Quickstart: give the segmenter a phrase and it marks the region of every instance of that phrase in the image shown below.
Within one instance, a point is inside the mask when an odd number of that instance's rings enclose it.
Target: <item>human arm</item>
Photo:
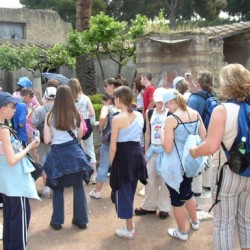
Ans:
[[[217,151],[220,147],[222,139],[224,134],[226,118],[226,111],[223,105],[218,105],[214,110],[211,116],[210,122],[209,124],[207,136],[205,140],[202,144],[197,147],[194,147],[190,148],[190,153],[193,158],[196,158],[203,155],[209,156],[210,155]]]
[[[80,140],[83,136],[83,122],[85,122],[83,119],[83,117],[81,113],[79,112],[81,118],[80,127],[77,128],[77,139]]]
[[[168,116],[165,121],[164,130],[164,135],[165,136],[161,137],[163,147],[166,153],[170,153],[172,151],[174,144],[174,130],[177,125],[177,122],[173,116]]]
[[[200,121],[200,125],[199,128],[198,133],[202,140],[204,141],[206,137],[206,129],[202,120],[199,114],[198,116]]]
[[[12,146],[10,136],[10,132],[8,128],[2,128],[0,131],[0,139],[2,143],[3,151],[6,157],[6,159],[9,165],[12,166],[13,166],[27,154],[30,150],[38,147],[39,146],[39,142],[35,140],[34,140],[25,148],[20,152],[15,154],[13,149]]]
[[[109,114],[109,110],[107,106],[103,106],[101,110],[101,112],[99,122],[99,130],[102,134],[102,132],[105,126],[108,114]]]
[[[45,144],[49,144],[51,142],[52,138],[51,128],[50,127],[47,122],[47,118],[49,114],[48,112],[45,117],[44,128],[44,142]]]
[[[87,101],[88,99],[87,104],[88,102],[88,107],[89,117],[91,117],[95,116],[95,112],[93,106],[89,97],[88,97]]]
[[[145,155],[150,145],[150,136],[151,138],[150,123],[148,118],[148,114],[149,110],[147,110],[145,114],[146,127],[145,138],[145,147],[144,145],[145,149]]]
[[[111,135],[110,146],[109,153],[111,165],[112,165],[112,163],[114,159],[116,153],[117,145],[117,141],[119,129],[119,116],[115,116],[117,117],[113,117],[112,121],[111,130]]]

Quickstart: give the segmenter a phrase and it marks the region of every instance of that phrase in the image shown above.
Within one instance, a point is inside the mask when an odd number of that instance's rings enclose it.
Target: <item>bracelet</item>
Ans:
[[[31,149],[29,145],[28,144],[26,148],[28,148],[28,153]]]

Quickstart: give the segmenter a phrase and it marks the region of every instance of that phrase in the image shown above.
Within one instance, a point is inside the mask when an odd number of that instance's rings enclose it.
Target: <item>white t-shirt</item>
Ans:
[[[156,111],[156,109],[154,109],[153,113],[150,120],[151,130],[151,144],[160,145],[161,145],[161,140],[160,135],[162,126],[164,126],[164,123],[167,116],[168,111],[164,111],[163,113],[158,114]]]

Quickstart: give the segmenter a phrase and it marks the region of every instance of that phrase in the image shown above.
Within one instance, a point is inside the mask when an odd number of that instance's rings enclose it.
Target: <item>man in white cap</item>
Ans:
[[[145,187],[145,197],[141,206],[141,207],[135,209],[135,214],[138,215],[155,214],[159,209],[159,218],[166,219],[169,215],[171,208],[170,200],[169,196],[169,192],[162,178],[159,174],[160,163],[159,160],[160,159],[159,155],[163,153],[163,149],[161,144],[161,140],[160,136],[162,127],[168,114],[168,110],[163,109],[163,105],[162,98],[167,89],[160,87],[162,88],[157,88],[154,92],[153,97],[156,107],[153,109],[149,109],[145,114],[146,122],[145,145],[145,152],[147,164],[147,168],[148,174],[147,184]]]
[[[52,109],[56,95],[56,91],[57,91],[56,87],[50,86],[45,89],[44,95],[46,103],[42,106],[38,107],[33,114],[32,119],[32,125],[36,128],[37,128],[43,124],[47,113]],[[50,150],[50,145],[44,143],[41,139],[41,142],[38,148],[39,160],[42,165],[44,164],[47,155]],[[46,186],[42,193],[43,196],[47,198],[50,197],[50,188]]]

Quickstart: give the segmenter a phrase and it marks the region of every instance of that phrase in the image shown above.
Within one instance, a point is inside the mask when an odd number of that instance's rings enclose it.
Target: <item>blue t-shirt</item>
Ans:
[[[17,136],[20,141],[28,143],[28,137],[26,131],[26,114],[27,116],[26,104],[22,102],[18,103],[17,103],[15,107],[16,110],[14,115],[13,118],[13,127],[16,132],[17,132]],[[23,124],[22,128],[21,126],[20,128],[19,124]]]
[[[202,118],[202,116],[203,112],[205,108],[206,103],[206,99],[198,94],[196,93],[194,93],[190,95],[188,99],[187,105],[191,108],[197,111]],[[208,95],[209,93],[207,91],[201,90],[203,91],[199,91],[199,92],[205,94],[203,95]]]

